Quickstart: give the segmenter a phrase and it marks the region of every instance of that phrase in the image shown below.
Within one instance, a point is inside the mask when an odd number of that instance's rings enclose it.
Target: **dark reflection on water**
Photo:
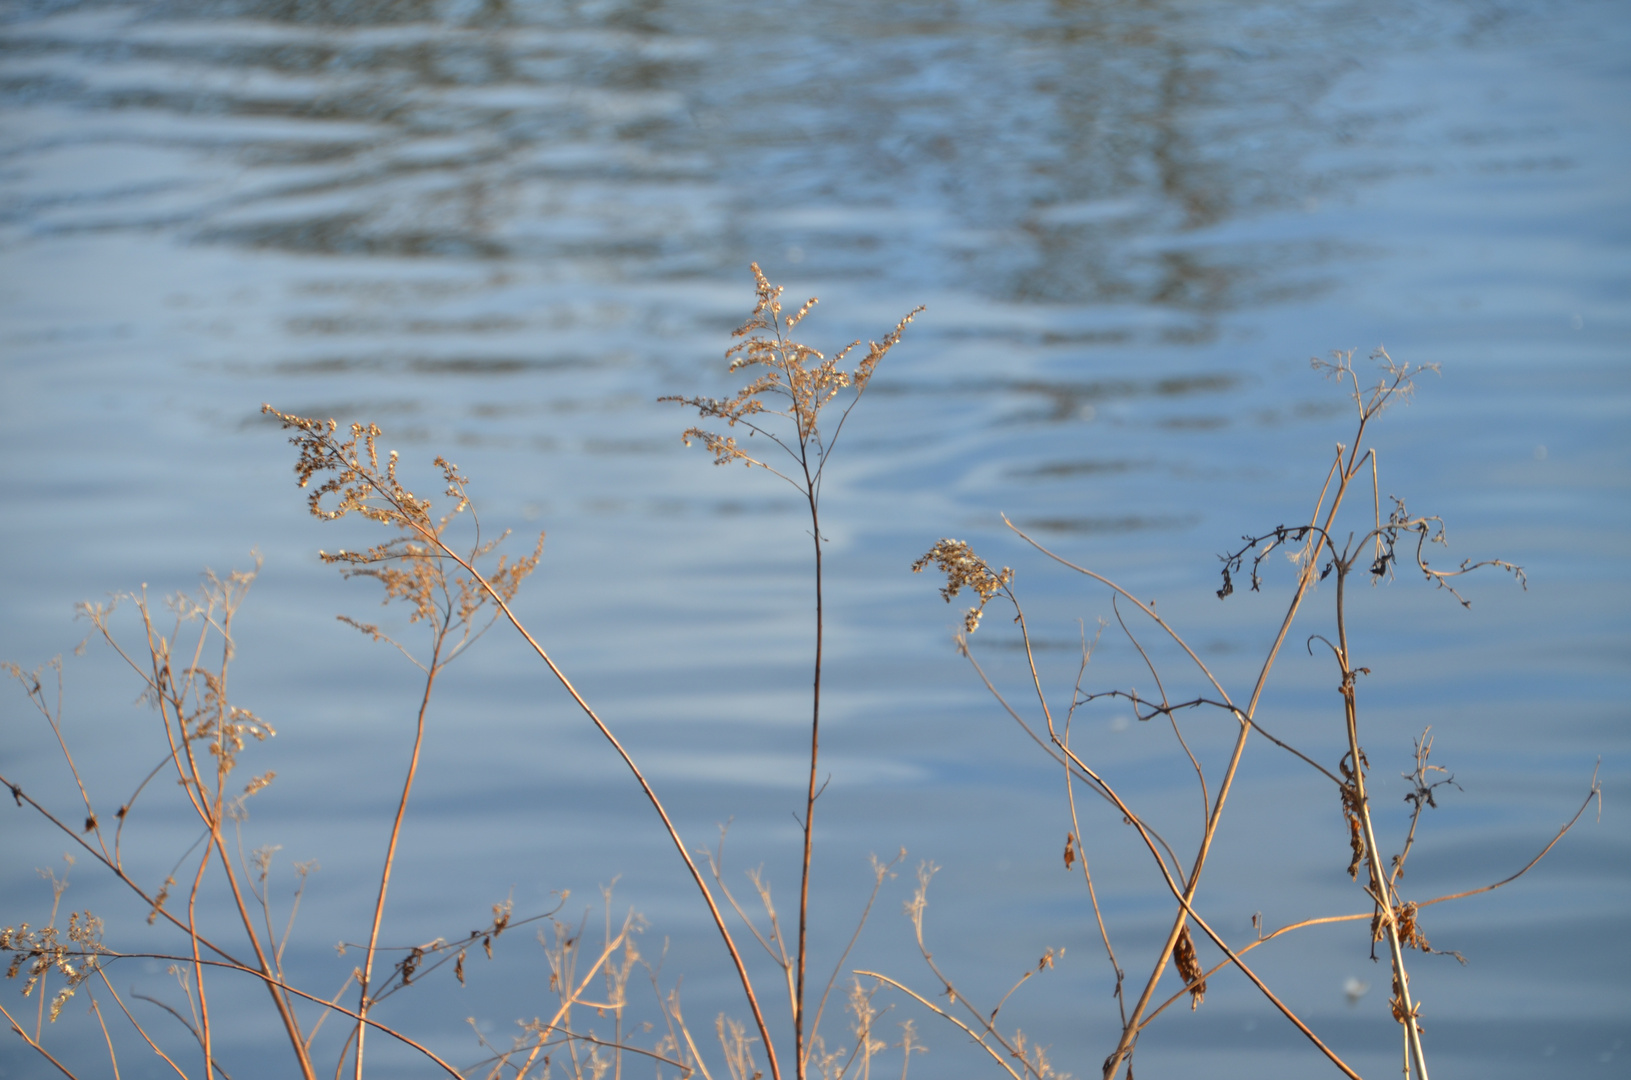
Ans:
[[[718,359],[749,304],[748,261],[824,302],[809,324],[819,346],[882,333],[918,302],[929,306],[877,378],[829,478],[823,522],[833,535],[830,827],[817,884],[818,938],[842,938],[867,852],[907,847],[946,866],[933,907],[939,954],[983,990],[1067,943],[1055,987],[1010,1008],[1066,1069],[1088,1076],[1107,1047],[1110,991],[1083,900],[1059,881],[1057,780],[1009,730],[947,643],[957,615],[905,569],[939,535],[964,536],[1018,570],[1046,679],[1067,695],[1093,621],[1114,613],[1000,529],[999,513],[1159,602],[1227,679],[1249,680],[1277,621],[1247,595],[1218,603],[1215,555],[1241,533],[1305,517],[1351,406],[1305,371],[1309,354],[1376,344],[1445,370],[1381,428],[1384,488],[1450,519],[1453,558],[1501,554],[1530,568],[1529,594],[1480,581],[1471,615],[1405,581],[1367,595],[1353,629],[1373,655],[1378,799],[1396,812],[1411,738],[1430,724],[1462,784],[1420,854],[1423,880],[1461,888],[1516,869],[1576,803],[1598,754],[1612,796],[1585,846],[1481,906],[1433,908],[1432,942],[1473,956],[1469,972],[1422,968],[1438,1076],[1614,1075],[1624,1059],[1626,944],[1605,931],[1631,900],[1617,800],[1628,770],[1624,537],[1631,528],[1626,243],[1630,19],[1599,0],[939,2],[247,2],[16,3],[0,11],[0,379],[1,657],[32,664],[73,646],[69,603],[148,580],[156,595],[259,544],[268,572],[245,616],[240,692],[281,727],[256,839],[325,864],[306,917],[323,928],[365,896],[400,741],[402,670],[327,626],[337,611],[371,615],[373,600],[311,566],[311,549],[356,541],[302,521],[281,442],[257,407],[380,422],[405,459],[457,452],[490,528],[549,529],[546,560],[524,612],[647,760],[692,839],[734,816],[735,861],[792,888],[784,824],[797,785],[808,629],[805,533],[779,493],[678,445],[686,418],[658,395],[728,390]],[[696,1018],[740,1006],[623,775],[497,634],[451,676],[404,862],[393,934],[425,941],[513,890],[524,909],[613,878],[672,942]],[[1336,803],[1278,758],[1256,757],[1206,903],[1242,939],[1257,909],[1276,917],[1353,908]],[[1150,1032],[1139,1071],[1258,1077],[1317,1068],[1248,988],[1219,978],[1202,1011]],[[1382,992],[1349,1009],[1341,985],[1369,968],[1363,936],[1315,938],[1262,964],[1371,1076],[1396,1068]],[[1080,720],[1108,768],[1185,834],[1159,732],[1110,707]],[[75,734],[107,753],[92,773],[143,757],[125,685],[93,655],[68,667]],[[1160,892],[1106,818],[1094,869],[1130,952],[1152,947]],[[1293,648],[1272,722],[1333,761],[1331,673]],[[59,845],[13,820],[0,829],[0,923],[39,918],[35,877]],[[472,983],[470,1011],[501,1028],[539,996],[536,956],[521,947]],[[862,947],[885,970],[918,973],[889,893]],[[1,756],[45,780],[52,751],[11,699]],[[1093,661],[1103,685],[1146,685],[1138,652],[1107,630]],[[982,629],[994,676],[1023,694],[1026,674],[1004,619]],[[939,1076],[989,1075],[925,1019]],[[350,964],[305,941],[299,963],[338,982]],[[473,1054],[469,1031],[423,1019],[461,1062]],[[240,1080],[282,1072],[258,1065],[253,1032],[231,1064]],[[78,868],[76,902],[114,903]],[[1191,738],[1203,761],[1225,744],[1199,724]],[[6,1050],[7,1076],[45,1074]]]
[[[1342,192],[1352,181],[1311,165],[1310,157],[1384,117],[1318,113],[1321,95],[1354,64],[1314,46],[1335,33],[1349,53],[1436,40],[1434,22],[1408,5],[1341,4],[1304,9],[1226,4],[952,4],[903,9],[866,4],[825,4],[817,11],[747,4],[591,6],[495,3],[463,5],[78,5],[51,19],[15,19],[5,42],[5,99],[127,119],[123,131],[30,131],[17,150],[47,155],[101,140],[199,152],[242,172],[230,185],[184,176],[86,192],[42,191],[11,201],[9,221],[54,234],[121,226],[179,226],[192,240],[292,252],[387,257],[565,260],[601,275],[679,275],[742,262],[749,248],[803,251],[813,274],[903,278],[1033,302],[1149,304],[1200,319],[1241,306],[1306,297],[1329,283],[1316,269],[1341,252],[1329,243],[1244,237],[1198,249],[1138,249],[1139,238],[1195,230]],[[775,46],[788,18],[799,28],[796,54]]]

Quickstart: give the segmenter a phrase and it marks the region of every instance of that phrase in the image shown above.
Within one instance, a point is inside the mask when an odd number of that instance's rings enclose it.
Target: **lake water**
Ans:
[[[247,767],[280,775],[253,804],[245,845],[280,844],[273,894],[286,905],[292,860],[319,859],[288,954],[302,981],[332,991],[354,964],[332,942],[360,940],[419,693],[404,659],[333,621],[342,612],[412,633],[363,582],[342,583],[314,552],[371,541],[361,525],[315,523],[291,481],[292,452],[258,407],[379,422],[424,491],[443,452],[469,473],[484,523],[550,535],[519,612],[646,766],[694,845],[730,820],[729,874],[762,863],[786,912],[794,903],[812,623],[807,524],[791,491],[680,445],[690,417],[658,396],[733,390],[720,358],[752,301],[749,261],[819,306],[803,329],[818,348],[880,335],[914,305],[927,304],[847,427],[823,495],[829,578],[825,764],[812,901],[818,970],[834,964],[865,893],[867,853],[911,852],[849,960],[933,992],[900,910],[919,860],[938,863],[928,927],[935,959],[987,1008],[1050,945],[1068,951],[1003,1009],[1069,1073],[1090,1078],[1115,1040],[1112,985],[1081,883],[1059,863],[1069,821],[1058,771],[1005,717],[951,645],[957,616],[908,565],[944,535],[1015,568],[1050,694],[1068,702],[1081,632],[1113,614],[1107,592],[1049,563],[1001,527],[1003,512],[1063,554],[1154,600],[1241,697],[1277,627],[1290,572],[1273,562],[1264,594],[1216,599],[1218,555],[1242,534],[1305,518],[1352,411],[1307,362],[1336,348],[1443,368],[1375,429],[1383,490],[1449,523],[1448,561],[1499,556],[1526,567],[1528,591],[1491,572],[1467,581],[1465,609],[1407,576],[1355,599],[1351,622],[1380,829],[1398,842],[1412,738],[1428,726],[1459,785],[1426,820],[1405,884],[1418,899],[1489,883],[1520,868],[1579,806],[1599,761],[1605,800],[1525,879],[1423,916],[1432,945],[1467,956],[1413,959],[1434,1077],[1617,1076],[1631,1057],[1625,914],[1631,901],[1631,670],[1631,17],[1611,0],[1227,2],[307,2],[15,3],[0,13],[0,591],[0,659],[41,664],[83,638],[72,603],[145,584],[156,597],[264,554],[266,567],[241,617],[233,695],[280,730]],[[699,1034],[741,997],[679,864],[618,761],[514,636],[495,629],[439,687],[384,939],[406,945],[470,930],[506,895],[530,915],[567,889],[574,914],[608,882],[649,918],[643,950],[679,976]],[[1309,767],[1255,740],[1200,894],[1220,933],[1361,909],[1335,791]],[[1367,1077],[1399,1069],[1383,968],[1358,922],[1264,946],[1254,967]],[[1220,973],[1200,1010],[1166,1013],[1140,1043],[1139,1076],[1336,1075],[1243,978]],[[483,1056],[465,1018],[499,1042],[548,1007],[547,972],[528,928],[471,965],[464,990],[442,972],[383,1011],[462,1064]],[[66,662],[65,730],[105,817],[161,754],[133,677],[95,644]],[[1080,744],[1178,842],[1193,844],[1199,793],[1170,733],[1111,701],[1078,716]],[[1085,803],[1082,829],[1116,945],[1135,984],[1170,920],[1170,899],[1117,816]],[[1333,767],[1342,749],[1335,670],[1302,639],[1332,629],[1329,587],[1306,606],[1258,718]],[[0,830],[0,923],[44,922],[66,838],[10,807]],[[14,686],[4,701],[3,772],[72,819],[82,813],[49,731]],[[223,1064],[236,1080],[291,1073],[258,991],[217,981]],[[996,1067],[941,1021],[886,990],[886,1027],[913,1017],[931,1049],[911,1075],[990,1077]],[[81,858],[62,903],[103,913],[130,949],[177,950]],[[132,865],[157,884],[194,835],[156,796],[130,823]],[[1086,677],[1090,689],[1153,685],[1113,622]],[[99,1076],[107,1059],[82,995],[52,1033],[64,1058]],[[994,615],[973,642],[1003,689],[1025,699],[1014,630]],[[1215,786],[1228,724],[1196,715],[1184,729]],[[116,987],[181,1003],[160,963],[117,965]],[[0,1045],[0,1076],[56,1075],[16,1040]],[[119,1029],[122,1076],[159,1076],[160,1063]],[[400,1075],[430,1075],[377,1039],[369,1057]],[[181,1025],[137,1000],[155,1031],[184,1048]],[[1175,698],[1190,688],[1175,659],[1158,653]]]

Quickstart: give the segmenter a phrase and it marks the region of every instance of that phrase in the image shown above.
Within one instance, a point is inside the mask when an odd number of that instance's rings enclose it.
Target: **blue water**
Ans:
[[[791,491],[679,444],[690,417],[658,396],[732,390],[721,356],[752,301],[749,261],[819,306],[804,327],[818,348],[880,335],[916,304],[927,305],[851,420],[824,489],[828,582],[826,749],[813,900],[817,970],[831,968],[865,895],[867,853],[911,852],[848,962],[934,990],[899,910],[920,859],[938,864],[927,925],[936,960],[987,1008],[1050,945],[1067,952],[1003,1008],[1066,1072],[1091,1077],[1115,1040],[1112,983],[1081,884],[1059,866],[1069,819],[1059,772],[1009,721],[950,643],[958,616],[908,564],[948,534],[1015,569],[1050,694],[1068,702],[1082,633],[1111,618],[1086,682],[1093,688],[1152,686],[1102,590],[1048,562],[1001,527],[1003,513],[1061,553],[1152,599],[1239,696],[1278,626],[1290,570],[1270,563],[1265,594],[1215,599],[1217,555],[1242,535],[1306,517],[1352,408],[1307,362],[1336,348],[1442,367],[1374,430],[1383,490],[1449,523],[1448,562],[1496,556],[1525,566],[1528,591],[1493,573],[1467,581],[1468,610],[1406,576],[1355,599],[1351,618],[1380,829],[1400,835],[1412,739],[1427,727],[1459,786],[1425,822],[1405,884],[1420,899],[1496,881],[1522,866],[1579,807],[1599,762],[1604,798],[1531,874],[1500,891],[1423,913],[1432,945],[1466,955],[1412,960],[1434,1077],[1616,1076],[1631,1053],[1624,914],[1631,899],[1628,534],[1631,530],[1631,18],[1614,2],[1000,3],[14,3],[0,16],[0,657],[29,667],[66,654],[64,732],[105,816],[162,754],[134,677],[71,616],[74,602],[145,585],[155,598],[263,554],[266,566],[240,620],[233,696],[279,728],[247,767],[280,775],[252,804],[244,848],[279,843],[273,893],[286,905],[293,860],[318,859],[287,956],[302,982],[330,994],[357,960],[331,945],[360,940],[419,693],[406,661],[334,621],[339,612],[413,633],[363,582],[342,583],[314,552],[368,542],[362,526],[306,518],[289,448],[258,407],[379,422],[424,491],[441,452],[470,474],[483,522],[549,538],[518,611],[644,764],[695,846],[729,819],[729,873],[763,863],[784,914],[794,906],[812,635],[808,526]],[[687,1018],[705,1035],[720,1010],[746,1018],[716,937],[623,767],[514,637],[495,629],[439,687],[384,937],[408,945],[482,925],[494,901],[579,912],[606,882],[650,919],[642,951],[684,982]],[[1200,900],[1220,933],[1366,907],[1351,881],[1337,796],[1316,772],[1258,740],[1249,750]],[[1262,947],[1253,968],[1367,1077],[1400,1067],[1385,985],[1359,922]],[[1200,1010],[1169,1011],[1140,1042],[1138,1075],[1335,1075],[1243,978],[1220,973]],[[529,930],[519,930],[459,988],[443,972],[384,1008],[460,1065],[483,1057],[466,1016],[499,1043],[548,1006],[547,974]],[[1093,759],[1182,847],[1193,843],[1200,795],[1172,735],[1111,702],[1077,718]],[[1171,902],[1117,816],[1083,804],[1087,850],[1122,964],[1139,984]],[[1342,751],[1334,669],[1302,642],[1332,625],[1328,587],[1304,610],[1258,718],[1331,766]],[[44,922],[67,838],[11,807],[0,835],[0,924]],[[0,772],[72,819],[83,813],[51,733],[15,686],[4,698]],[[217,981],[223,1066],[238,1080],[290,1072],[260,990]],[[81,857],[62,903],[98,911],[132,952],[178,950]],[[885,990],[886,1028],[912,1017],[931,1048],[911,1075],[991,1076],[995,1066],[935,1017]],[[142,880],[161,881],[194,834],[156,797],[125,849]],[[83,993],[46,1038],[84,1076],[109,1072]],[[1026,692],[1013,628],[993,615],[973,644],[1014,701]],[[161,962],[120,962],[114,987],[182,1003]],[[1230,732],[1198,715],[1184,729],[1215,788]],[[0,1076],[56,1075],[17,1039],[0,1045]],[[124,1077],[168,1069],[112,1021]],[[136,1000],[156,1035],[185,1050],[181,1024]],[[380,1069],[430,1074],[371,1038]],[[1191,689],[1172,656],[1158,655],[1175,697]],[[320,1039],[320,1063],[338,1053],[337,1021]]]

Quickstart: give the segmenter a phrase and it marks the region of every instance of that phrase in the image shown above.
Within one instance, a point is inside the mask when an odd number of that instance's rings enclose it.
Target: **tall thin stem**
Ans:
[[[217,757],[213,798],[193,750],[187,726],[186,697],[190,684],[177,682],[168,643],[156,636],[144,598],[138,605],[147,635],[154,670],[150,682],[159,698],[161,714],[166,702],[175,721],[174,735],[165,720],[172,760],[188,797],[209,834],[209,845],[220,853],[222,869],[240,919],[299,1064],[303,1080],[316,1080],[305,1042],[291,1005],[277,982],[242,893],[222,829],[224,760]],[[220,670],[216,738],[218,748],[223,737],[228,709],[226,702],[227,672],[232,653],[231,624],[241,592],[235,600],[230,593],[223,597],[219,623],[215,622],[213,605],[203,613],[205,621],[187,673],[198,671],[209,626],[214,625],[224,640]],[[211,1054],[197,926],[190,899],[186,929],[192,944],[194,965],[199,979],[201,1020],[206,1058]],[[199,869],[200,883],[208,859],[208,848]],[[193,896],[195,900],[199,882],[195,882]]]
[[[823,648],[823,571],[821,539],[816,491],[805,463],[805,470],[814,544],[816,633],[814,665],[810,759],[802,854],[799,917],[796,956],[796,985],[793,1015],[795,1043],[795,1068],[797,1080],[804,1080],[806,1065],[804,1038],[804,1017],[809,891],[813,838],[813,814],[818,793],[819,726]]]
[[[366,1019],[370,1007],[371,977],[394,860],[411,792],[415,782],[425,730],[425,722],[435,680],[440,668],[439,662],[447,628],[447,617],[435,635],[425,681],[410,761],[389,839],[370,931],[360,983],[354,1074],[356,1080],[362,1080],[365,1036],[367,1031]]]
[[[196,934],[190,934],[191,951],[198,999],[198,1042],[204,1056],[206,1080],[213,1076],[212,1028],[204,979],[203,963]],[[207,844],[189,894],[187,921],[189,928],[196,926],[196,901],[214,847]]]
[[[1351,665],[1345,622],[1345,584],[1352,562],[1334,555],[1337,575],[1336,592],[1336,617],[1338,637],[1337,657],[1342,673],[1342,692],[1350,757],[1353,763],[1352,785],[1354,809],[1361,825],[1371,883],[1371,891],[1387,935],[1396,996],[1396,1015],[1404,1031],[1410,1063],[1414,1065],[1417,1080],[1429,1080],[1415,1009],[1410,992],[1391,892],[1372,825],[1365,784],[1365,773],[1357,733],[1355,673]]]
[[[662,802],[626,748],[515,614],[509,605],[487,579],[472,564],[436,538],[424,534],[442,553],[460,565],[492,599],[507,621],[523,638],[602,736],[613,748],[638,783],[647,801],[658,814],[673,845],[701,893],[730,956],[764,1044],[772,1080],[781,1080],[779,1064],[757,996],[739,951],[713,895]]]

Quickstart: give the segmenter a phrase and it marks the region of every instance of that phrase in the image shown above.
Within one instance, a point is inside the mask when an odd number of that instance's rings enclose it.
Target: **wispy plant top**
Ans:
[[[544,537],[541,532],[533,554],[513,560],[500,554],[492,569],[479,573],[475,565],[493,552],[509,532],[485,541],[466,489],[469,480],[440,455],[435,459],[453,506],[440,516],[433,515],[433,500],[418,497],[398,479],[398,452],[389,450],[382,464],[377,441],[382,432],[377,425],[351,424],[349,439],[341,439],[336,420],[321,421],[283,413],[266,404],[262,410],[296,433],[289,440],[300,452],[295,469],[299,486],[306,489],[314,477],[325,477],[307,499],[312,515],[331,522],[354,512],[400,533],[364,551],[318,552],[325,563],[346,565],[348,575],[376,578],[386,590],[386,600],[404,600],[413,610],[409,621],[429,620],[472,627],[475,616],[491,597],[507,604],[539,562]],[[467,547],[454,548],[446,536],[452,521],[468,512],[476,535]],[[345,620],[366,633],[382,638],[377,627]],[[467,573],[447,574],[442,560],[449,559]]]
[[[837,440],[847,416],[866,389],[881,360],[900,339],[906,326],[924,309],[921,305],[903,317],[881,342],[873,341],[853,371],[843,366],[860,341],[852,342],[831,358],[789,337],[818,301],[812,297],[793,314],[782,315],[782,287],[771,285],[755,262],[751,267],[756,280],[757,303],[751,317],[732,334],[737,341],[725,354],[732,372],[755,366],[764,370],[731,398],[667,396],[661,399],[695,407],[704,419],[723,420],[729,428],[745,427],[751,435],[762,435],[786,452],[800,467],[805,479],[799,482],[741,447],[735,437],[693,426],[682,433],[687,446],[693,438],[701,440],[720,466],[737,461],[769,470],[802,490],[819,480],[822,466]],[[829,436],[824,437],[820,428],[820,412],[846,387],[855,392]],[[772,431],[763,417],[783,417],[793,422],[792,433]]]
[[[947,584],[939,591],[948,604],[964,588],[970,588],[979,595],[980,603],[965,613],[964,620],[965,632],[971,634],[977,630],[987,603],[1000,592],[1014,600],[1010,587],[1013,579],[1013,570],[1005,566],[998,574],[962,540],[941,539],[926,553],[912,564],[912,573],[920,573],[932,562],[946,575]]]

